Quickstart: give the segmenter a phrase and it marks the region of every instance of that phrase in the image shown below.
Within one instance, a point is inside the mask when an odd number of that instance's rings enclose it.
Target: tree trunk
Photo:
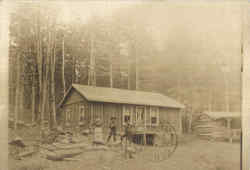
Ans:
[[[192,131],[192,126],[193,112],[193,108],[189,116],[189,117],[188,121],[189,119],[188,129],[188,133],[191,133]]]
[[[52,124],[55,128],[57,124],[56,119],[56,108],[55,104],[56,106],[55,101],[55,58],[56,44],[55,39],[53,40],[54,42],[53,54],[51,56],[51,97],[52,113]]]
[[[110,62],[110,76],[109,74],[110,80],[110,88],[113,88],[113,70],[112,57],[112,53],[110,56],[110,60],[109,58]]]
[[[35,80],[35,76],[33,71],[32,75],[33,73],[32,78],[33,76],[32,89],[32,125],[35,121],[35,109],[36,99],[36,95]]]
[[[42,105],[41,100],[42,102],[43,86],[43,75],[44,65],[44,61],[42,53],[42,43],[41,39],[42,39],[41,35],[41,31],[40,26],[41,28],[40,19],[40,11],[38,11],[37,18],[37,26],[36,24],[37,28],[37,56],[36,60],[38,72],[39,86],[39,107],[38,105],[39,110],[40,118],[42,117],[41,115],[42,109]]]
[[[36,84],[35,69],[36,71],[35,67],[36,63],[34,59],[33,62],[34,62],[32,66],[31,65],[32,71],[31,69],[32,73],[31,72],[32,76],[32,96],[31,101],[32,99],[31,103],[32,102],[31,104],[32,118],[31,117],[32,125],[35,121],[35,114],[36,98]],[[30,56],[32,56],[32,48],[29,48],[30,52]]]
[[[44,61],[42,55],[42,47],[41,47],[42,45],[40,37],[40,35],[38,36],[37,45],[37,65],[38,71],[39,87],[39,95],[38,110],[40,118],[41,118],[42,105],[41,100],[42,102],[42,97],[43,81],[42,83],[43,79],[43,69]],[[39,32],[38,34],[40,34]]]
[[[19,103],[20,101],[19,106],[19,120],[23,121],[25,120],[24,109],[24,96],[23,98],[24,94],[24,70],[23,72],[24,68],[24,64],[22,63],[20,63],[21,67],[20,73],[21,77],[20,83],[19,87],[20,86],[19,92],[20,90],[19,95]]]
[[[77,79],[76,76],[76,57],[74,54],[72,57],[72,64],[73,62],[72,71],[72,84],[77,82],[76,79]]]
[[[65,60],[64,62],[65,58],[65,49],[64,40],[64,36],[63,34],[62,47],[62,76],[63,90],[63,94],[64,96],[66,92],[65,85],[65,81],[64,68]]]
[[[14,123],[14,129],[17,129],[17,125],[19,112],[19,93],[20,87],[19,89],[20,83],[20,57],[18,53],[17,58],[17,65],[16,80],[17,80],[16,83],[16,87],[15,91],[16,89],[15,98],[15,108]]]
[[[127,71],[128,72],[127,75],[128,73],[127,77],[128,75],[127,81],[128,85],[127,83],[128,87],[128,91],[129,90],[131,89],[130,84],[130,80],[131,82],[130,77],[130,66],[131,62],[130,64],[130,59],[128,56],[128,64],[127,68],[128,66]]]
[[[135,70],[136,74],[135,72],[136,76],[135,82],[136,80],[135,85],[136,83],[135,87],[136,85],[135,89],[138,90],[139,90],[139,78],[138,65],[138,57],[136,53],[136,48],[135,51]]]
[[[211,87],[210,87],[208,91],[209,93],[209,102],[208,102],[209,104],[208,109],[210,113],[212,110],[213,94]]]
[[[46,111],[46,107],[48,102],[48,96],[49,96],[48,94],[49,90],[48,92],[49,76],[49,66],[50,58],[49,60],[50,50],[50,31],[48,34],[48,39],[47,54],[45,56],[45,60],[44,64],[45,70],[45,74],[43,80],[42,100],[41,115],[41,127],[43,132],[44,128],[44,124],[45,114],[47,110]]]
[[[96,86],[96,81],[95,66],[95,61],[94,48],[93,35],[91,35],[90,46],[90,61],[88,79],[88,85]]]

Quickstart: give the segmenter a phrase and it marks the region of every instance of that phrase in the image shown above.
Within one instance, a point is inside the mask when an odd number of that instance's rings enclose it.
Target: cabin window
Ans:
[[[144,122],[145,116],[145,107],[143,106],[137,106],[136,109],[136,123],[139,124]]]
[[[130,106],[123,106],[123,124],[125,124],[127,120],[128,121],[131,123],[132,121],[132,114],[133,108]]]
[[[67,123],[69,123],[71,121],[72,117],[72,113],[71,109],[67,109],[65,113],[65,118]]]
[[[158,125],[159,121],[159,108],[157,107],[150,107],[150,117],[151,125]]]
[[[80,106],[79,109],[79,121],[84,121],[85,117],[85,106]]]

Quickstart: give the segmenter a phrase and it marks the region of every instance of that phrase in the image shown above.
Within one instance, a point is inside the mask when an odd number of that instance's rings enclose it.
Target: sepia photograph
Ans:
[[[9,3],[8,8],[8,90],[8,153],[8,170],[17,170],[132,170],[241,170],[242,117],[241,110],[241,77],[244,48],[244,20],[245,16],[242,4],[233,2],[223,3],[193,2],[135,1],[104,1],[75,1],[31,2]]]

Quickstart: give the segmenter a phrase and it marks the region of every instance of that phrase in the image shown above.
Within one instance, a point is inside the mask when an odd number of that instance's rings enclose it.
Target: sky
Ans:
[[[92,2],[86,1],[88,2],[80,3],[72,2],[62,3],[60,18],[66,23],[70,20],[72,15],[79,15],[83,22],[86,22],[91,15],[99,15],[107,18],[117,10],[124,9],[129,7],[138,6],[138,15],[144,11],[145,19],[149,24],[153,35],[158,44],[158,46],[161,50],[164,41],[168,41],[170,46],[179,46],[180,50],[185,51],[186,55],[192,55],[195,53],[201,57],[203,56],[207,58],[211,55],[215,56],[228,57],[231,63],[238,64],[241,62],[238,58],[240,57],[241,34],[242,30],[241,7],[236,3],[207,3],[203,2],[197,3],[167,3],[160,1],[153,2],[129,1],[121,1],[117,2],[113,1],[96,1]],[[141,11],[141,6],[146,6],[147,10]],[[181,55],[172,50],[169,51],[176,53],[170,55]],[[128,17],[133,17],[132,15],[128,15]]]
[[[155,62],[159,62],[159,67],[165,67],[164,63],[171,62],[171,58],[183,57],[187,60],[172,64],[182,64],[187,67],[191,67],[198,64],[201,68],[209,64],[216,65],[220,65],[222,72],[224,67],[229,67],[232,71],[231,78],[233,86],[237,86],[240,90],[240,73],[241,61],[242,25],[242,6],[238,3],[234,2],[221,3],[217,2],[213,3],[206,2],[184,3],[170,3],[162,1],[157,1],[153,2],[147,1],[135,1],[121,1],[117,2],[113,1],[96,1],[92,2],[77,3],[75,2],[62,3],[61,17],[64,22],[68,22],[75,15],[79,15],[83,22],[86,22],[91,15],[99,15],[108,18],[117,11],[122,10],[126,10],[130,8],[137,8],[136,13],[132,13],[128,12],[127,17],[132,18],[137,17],[141,18],[143,22],[147,22],[159,50],[165,49],[163,55],[154,57]]]
[[[104,1],[95,1],[89,2],[91,1],[81,2],[73,2],[63,1],[60,3],[61,9],[61,19],[66,23],[70,21],[71,17],[71,15],[77,15],[81,18],[83,22],[86,22],[88,18],[92,15],[104,16],[105,17],[110,17],[110,15],[117,10],[119,10],[119,8],[125,8],[131,6],[133,6],[141,2],[138,2],[140,1],[131,3],[131,1],[120,1],[116,2],[111,0],[108,0]]]

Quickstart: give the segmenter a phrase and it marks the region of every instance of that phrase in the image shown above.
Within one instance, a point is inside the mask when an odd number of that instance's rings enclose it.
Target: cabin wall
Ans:
[[[80,107],[83,106],[85,107],[85,115],[84,119],[87,123],[90,119],[90,113],[88,104],[87,100],[76,91],[73,89],[71,89],[71,90],[67,96],[66,100],[65,98],[65,103],[63,103],[62,108],[57,116],[57,119],[60,125],[61,125],[64,127],[66,127],[66,121],[69,125],[69,128],[74,128],[78,126],[80,121]],[[66,115],[67,111],[68,112],[70,112],[70,116],[67,122]]]
[[[103,103],[103,120],[102,118],[103,122],[104,131],[106,134],[109,130],[109,126],[110,122],[112,116],[116,117],[116,122],[117,130],[120,131],[122,127],[122,104],[105,103]]]
[[[233,120],[232,118],[231,127],[233,129],[241,129],[241,118],[234,118]]]
[[[145,116],[146,114],[146,122],[147,126],[151,124],[150,111],[150,106],[146,106],[145,110],[146,112]]]
[[[232,118],[231,123],[231,129],[240,129],[241,127],[241,119],[239,118]],[[225,118],[224,119],[220,119],[215,121],[218,125],[218,126],[227,127],[227,122]]]
[[[66,122],[66,112],[71,112],[70,120],[69,123],[72,128],[79,126],[80,116],[80,107],[84,105],[85,113],[84,120],[87,126],[91,125],[97,118],[100,118],[103,124],[104,133],[109,133],[109,126],[112,115],[116,117],[117,128],[118,132],[123,130],[123,106],[132,106],[132,116],[131,114],[132,123],[135,124],[136,122],[136,105],[122,104],[107,103],[97,102],[89,102],[81,95],[76,91],[72,89],[67,96],[62,106],[61,112],[58,116],[59,123],[65,126]],[[159,117],[158,122],[167,121],[173,125],[178,133],[181,133],[182,128],[181,127],[181,120],[180,109],[163,108],[159,107]],[[150,106],[144,106],[145,110],[144,111],[144,116],[146,116],[146,123],[147,127],[154,127],[151,124],[150,110]],[[158,128],[155,125],[154,128]],[[145,118],[143,121],[144,122]]]
[[[166,108],[160,108],[159,110],[160,116],[159,114],[160,120],[160,121],[165,122],[167,121],[169,123],[173,126],[174,126],[175,129],[177,134],[182,134],[181,120],[181,116],[180,109]]]

